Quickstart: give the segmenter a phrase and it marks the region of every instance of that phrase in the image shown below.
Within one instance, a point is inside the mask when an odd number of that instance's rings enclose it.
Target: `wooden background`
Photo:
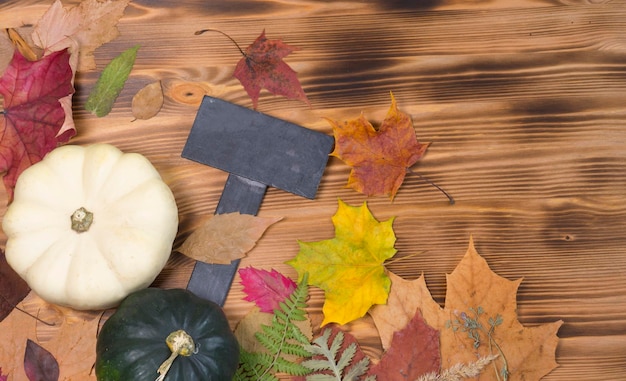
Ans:
[[[179,157],[201,98],[204,92],[251,108],[251,101],[232,73],[241,55],[231,42],[217,34],[193,35],[196,30],[211,27],[228,33],[245,48],[265,29],[268,39],[280,39],[301,49],[285,59],[297,72],[312,106],[263,93],[258,110],[330,134],[330,127],[323,117],[339,120],[355,118],[362,112],[374,123],[381,121],[390,105],[389,91],[393,91],[400,109],[412,115],[418,139],[433,142],[425,157],[412,170],[443,186],[457,201],[452,207],[436,189],[409,175],[393,202],[383,197],[366,199],[370,208],[379,221],[395,216],[398,255],[411,257],[388,268],[409,280],[423,274],[437,302],[444,303],[445,279],[465,253],[470,235],[494,271],[509,279],[525,278],[518,293],[519,319],[529,325],[564,319],[556,358],[560,365],[545,380],[616,380],[626,378],[626,78],[626,4],[616,1],[539,0],[499,1],[440,0],[407,1],[237,0],[134,0],[118,25],[122,36],[95,51],[98,70],[78,75],[74,112],[78,132],[73,144],[104,142],[148,156],[174,191],[180,212],[179,244],[216,206],[227,174]],[[314,241],[333,237],[332,220],[339,199],[356,206],[367,198],[344,186],[350,169],[337,159],[331,159],[314,202],[276,189],[269,189],[259,215],[285,217],[271,228],[243,264],[295,274],[284,262],[298,253],[297,240]],[[138,43],[141,47],[132,75],[109,117],[99,119],[87,113],[82,107],[102,68],[118,53]],[[169,94],[160,114],[149,121],[131,121],[130,98],[147,83],[161,79]],[[35,23],[52,1],[16,0],[0,3],[0,23],[4,27]],[[193,263],[176,253],[156,283],[164,287],[185,287]],[[369,354],[375,356],[381,351],[372,322],[366,319],[349,326]],[[233,325],[250,309],[236,280],[225,308]],[[313,289],[310,310],[319,323],[323,294]]]

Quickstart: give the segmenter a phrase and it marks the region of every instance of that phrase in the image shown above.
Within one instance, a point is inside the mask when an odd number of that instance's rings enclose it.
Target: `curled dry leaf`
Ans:
[[[213,216],[191,234],[177,250],[181,253],[194,259],[208,263],[230,264],[232,260],[244,257],[246,253],[252,249],[268,227],[283,218],[277,218],[261,217],[237,213],[227,213]]]
[[[157,115],[163,105],[164,99],[163,91],[161,81],[157,81],[147,85],[136,93],[132,100],[132,113],[135,118],[144,120],[149,119]]]
[[[47,54],[67,48],[73,49],[77,48],[78,52],[72,51],[72,55],[76,55],[76,65],[72,68],[80,71],[96,69],[93,53],[99,46],[116,38],[120,34],[116,26],[130,0],[84,0],[78,5],[68,9],[64,8],[60,0],[56,0],[38,22],[33,32],[32,38],[36,45],[44,49]]]

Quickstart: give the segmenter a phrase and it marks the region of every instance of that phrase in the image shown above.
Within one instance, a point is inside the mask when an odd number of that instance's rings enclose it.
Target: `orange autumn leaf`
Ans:
[[[557,366],[555,352],[558,341],[557,332],[563,321],[558,321],[537,326],[525,327],[518,321],[516,295],[521,280],[510,281],[492,272],[487,263],[476,251],[471,240],[466,254],[453,272],[447,276],[447,287],[445,307],[441,308],[431,297],[423,276],[413,281],[406,281],[390,273],[392,285],[387,305],[374,307],[370,312],[379,330],[384,347],[388,347],[394,330],[406,323],[415,309],[419,308],[428,324],[440,331],[441,343],[442,368],[446,369],[460,363],[470,363],[481,357],[492,355],[500,356],[493,363],[498,370],[485,370],[477,380],[482,381],[528,381],[539,380]],[[507,378],[503,377],[506,368]]]
[[[225,264],[230,264],[232,260],[242,258],[253,248],[269,226],[281,220],[281,218],[261,217],[246,214],[234,213],[226,213],[212,216],[189,236],[177,250],[179,252],[191,258],[208,263]]]
[[[408,168],[415,164],[425,153],[429,143],[418,143],[412,121],[409,115],[398,110],[395,98],[391,93],[391,106],[384,120],[379,128],[375,128],[363,115],[356,119],[340,122],[329,120],[332,126],[335,140],[335,147],[331,155],[339,158],[352,168],[347,185],[355,190],[368,196],[379,196],[386,195],[394,198],[404,179]]]

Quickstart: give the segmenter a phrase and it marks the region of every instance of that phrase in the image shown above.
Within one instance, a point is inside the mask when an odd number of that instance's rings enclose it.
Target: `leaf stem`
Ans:
[[[447,197],[451,206],[455,204],[455,202],[454,198],[441,187],[432,181],[422,175],[418,173],[414,172],[413,172],[409,167],[408,172],[416,176],[421,180],[434,187]]]
[[[46,325],[51,327],[57,325],[53,322],[51,323],[44,320],[32,314],[25,310],[10,302],[4,295],[0,294],[0,297],[8,304],[13,308],[21,312]]]
[[[249,58],[247,54],[246,54],[235,40],[230,36],[224,32],[221,31],[217,29],[213,29],[209,28],[208,29],[204,29],[196,31],[193,35],[200,35],[206,32],[216,32],[221,34],[226,37],[232,42],[234,43],[237,48],[244,57]]]

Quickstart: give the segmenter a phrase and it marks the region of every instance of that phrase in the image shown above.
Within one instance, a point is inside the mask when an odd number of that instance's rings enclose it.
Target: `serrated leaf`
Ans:
[[[368,375],[375,375],[388,381],[399,381],[414,380],[427,373],[440,371],[441,363],[439,340],[439,332],[425,323],[421,313],[418,309],[410,322],[401,330],[394,333],[391,346],[384,354],[379,363],[371,368]]]
[[[269,271],[252,267],[240,268],[238,272],[241,278],[241,283],[243,286],[243,292],[247,295],[243,300],[255,302],[262,312],[271,312],[280,307],[280,303],[284,301],[295,289],[297,285],[294,281],[273,269]]]
[[[112,60],[105,68],[101,74],[94,88],[91,92],[85,105],[85,109],[99,117],[103,117],[109,114],[112,109],[114,103],[122,90],[129,75],[133,68],[139,46],[138,45],[128,49]]]
[[[323,308],[324,318],[323,325],[333,322],[345,324],[363,316],[372,305],[386,303],[391,283],[382,263],[395,255],[395,235],[392,228],[393,218],[383,222],[376,221],[364,202],[360,207],[350,206],[339,200],[339,209],[332,219],[335,226],[335,238],[317,242],[299,242],[300,250],[295,258],[286,262],[298,271],[300,281],[304,273],[309,273],[309,284],[319,287],[325,291],[325,300]]]
[[[241,258],[254,247],[269,226],[281,220],[281,218],[260,217],[246,214],[235,213],[216,214],[212,216],[189,236],[177,250],[181,253],[191,258],[208,263],[230,264],[232,260]]]

